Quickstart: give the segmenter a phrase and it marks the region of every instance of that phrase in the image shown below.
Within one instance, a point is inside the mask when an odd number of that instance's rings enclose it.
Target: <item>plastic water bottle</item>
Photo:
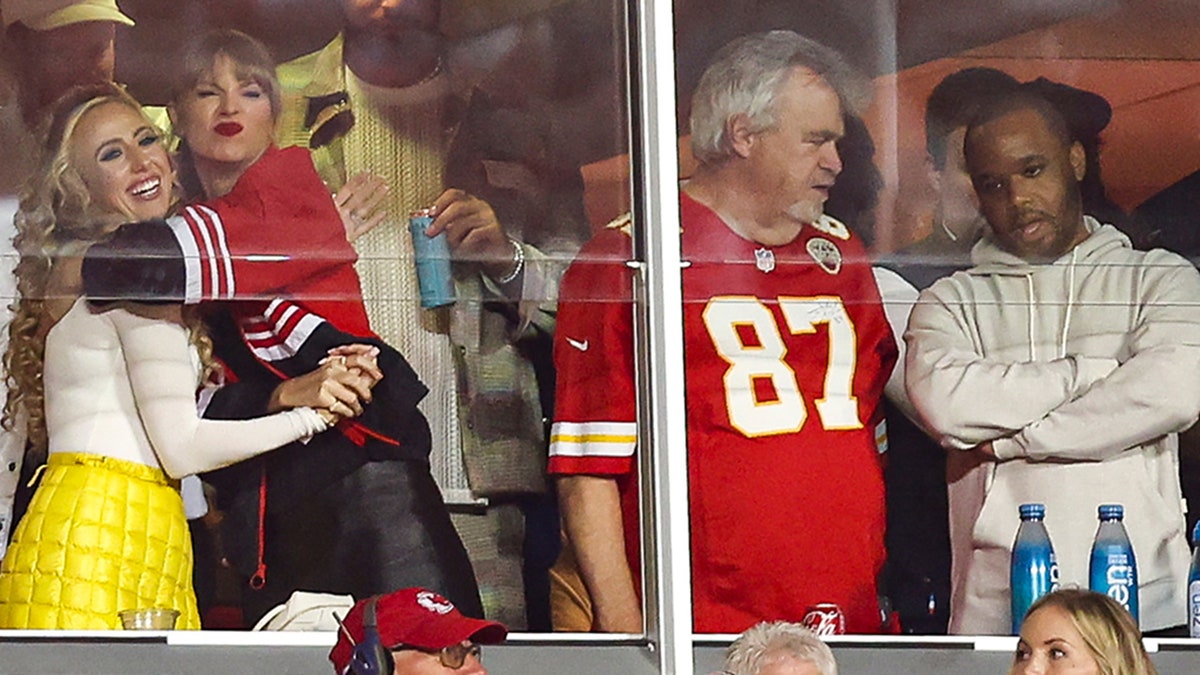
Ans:
[[[1188,619],[1190,638],[1200,638],[1200,522],[1198,522],[1192,534],[1192,542],[1195,547],[1189,573],[1188,588],[1188,606],[1189,610]]]
[[[1099,505],[1098,514],[1100,522],[1092,548],[1089,575],[1091,590],[1107,594],[1127,609],[1136,622],[1139,616],[1136,562],[1133,549],[1123,523],[1123,506],[1111,504]]]
[[[1044,524],[1045,506],[1039,503],[1021,504],[1019,510],[1021,521],[1013,546],[1011,562],[1011,593],[1012,631],[1014,635],[1019,634],[1021,625],[1030,606],[1041,596],[1057,588],[1059,574],[1055,556],[1049,536]]]

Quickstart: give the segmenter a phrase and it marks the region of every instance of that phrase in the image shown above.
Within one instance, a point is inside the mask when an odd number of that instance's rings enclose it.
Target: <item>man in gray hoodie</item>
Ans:
[[[1135,252],[1124,234],[1083,214],[1079,186],[1086,170],[1083,147],[1073,142],[1057,109],[1027,90],[986,105],[968,129],[965,141],[966,164],[989,230],[972,251],[973,268],[941,280],[922,293],[909,322],[906,387],[926,427],[947,449],[952,561],[951,633],[1006,633],[1009,628],[1009,562],[1021,502],[1043,502],[1063,584],[1087,586],[1089,553],[1099,503],[1122,503],[1138,564],[1142,630],[1157,630],[1184,624],[1188,557],[1178,473],[1177,432],[1190,426],[1200,411],[1200,276],[1186,260],[1166,251]]]

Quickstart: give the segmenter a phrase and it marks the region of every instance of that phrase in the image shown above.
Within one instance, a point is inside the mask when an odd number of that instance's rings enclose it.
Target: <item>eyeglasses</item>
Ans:
[[[464,642],[446,647],[439,650],[433,650],[402,644],[392,647],[391,651],[412,650],[438,656],[440,662],[444,667],[456,670],[462,668],[469,656],[480,657],[481,653],[481,647],[474,643],[464,641]]]

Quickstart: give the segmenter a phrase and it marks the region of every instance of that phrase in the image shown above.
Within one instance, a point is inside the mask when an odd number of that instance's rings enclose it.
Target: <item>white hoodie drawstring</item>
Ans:
[[[1030,362],[1037,362],[1035,334],[1035,328],[1034,293],[1032,273],[1026,273],[1025,276],[1027,283],[1027,299],[1028,323],[1028,338],[1030,353]]]
[[[1072,250],[1071,260],[1068,266],[1068,293],[1061,333],[1058,358],[1065,358],[1067,354],[1067,341],[1072,316],[1074,300],[1074,290],[1078,248]],[[1037,360],[1035,323],[1036,319],[1036,313],[1034,309],[1034,285],[1032,273],[1025,273],[1027,285],[1028,337],[1031,362]]]
[[[1074,287],[1078,247],[1072,249],[1071,261],[1069,266],[1068,281],[1068,295],[1061,337],[1059,358],[1066,358],[1068,333],[1071,319],[1073,305]]]

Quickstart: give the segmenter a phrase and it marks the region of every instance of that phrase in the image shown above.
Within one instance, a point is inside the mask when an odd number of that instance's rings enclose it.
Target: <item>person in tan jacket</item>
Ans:
[[[1186,617],[1184,592],[1188,564],[1178,471],[1177,433],[1196,421],[1200,398],[1200,276],[1186,260],[1166,251],[1135,252],[1126,235],[1083,214],[1079,186],[1086,170],[1082,146],[1071,141],[1065,124],[1054,106],[1026,90],[985,105],[967,131],[965,145],[968,170],[990,229],[972,251],[973,268],[939,281],[921,295],[909,322],[906,386],[925,425],[947,449],[952,560],[951,633],[1005,633],[1009,625],[1008,565],[1021,502],[1045,502],[1046,522],[1058,558],[1062,584],[1086,585],[1097,504],[1122,503],[1139,568],[1142,629],[1157,630],[1182,624]]]

